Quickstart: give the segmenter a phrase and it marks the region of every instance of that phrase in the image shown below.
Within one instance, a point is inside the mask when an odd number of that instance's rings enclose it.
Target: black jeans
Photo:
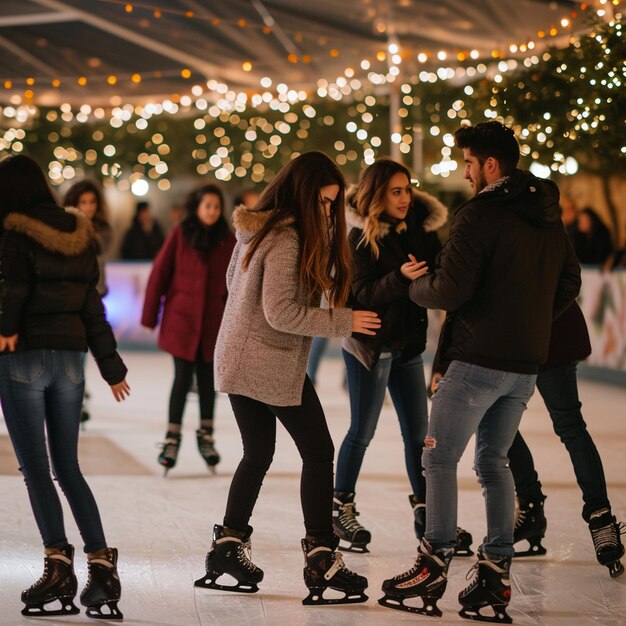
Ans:
[[[582,405],[579,400],[576,376],[577,363],[573,363],[540,372],[537,378],[537,386],[552,420],[554,430],[566,447],[571,459],[577,482],[582,492],[584,504],[582,515],[587,523],[592,513],[603,508],[610,508],[602,463],[595,445],[587,429],[581,410]],[[510,467],[514,478],[517,495],[526,498],[536,499],[542,496],[541,487],[531,453],[519,431],[509,451]]]
[[[236,530],[246,530],[264,478],[272,462],[276,436],[276,419],[281,422],[295,442],[303,462],[300,493],[306,533],[322,539],[332,537],[333,464],[334,448],[323,410],[309,377],[305,378],[302,405],[285,407],[271,406],[242,395],[229,395],[230,400],[243,441],[243,457],[234,475],[230,488],[223,525]]]
[[[213,366],[212,362],[203,362],[200,352],[193,363],[178,357],[174,357],[175,375],[171,391],[169,405],[169,423],[181,424],[187,396],[191,388],[195,368],[198,387],[200,418],[207,426],[209,434],[213,434],[212,421],[213,423],[215,398]],[[209,421],[212,426],[208,426]]]

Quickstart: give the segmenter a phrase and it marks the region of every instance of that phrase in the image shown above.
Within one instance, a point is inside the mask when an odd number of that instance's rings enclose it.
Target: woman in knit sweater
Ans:
[[[291,435],[302,457],[301,497],[306,533],[302,545],[306,560],[305,583],[311,591],[305,604],[327,603],[322,594],[326,586],[345,592],[340,602],[363,602],[367,580],[347,569],[343,564],[332,525],[333,445],[320,402],[305,370],[312,336],[347,337],[353,332],[374,334],[380,323],[375,313],[345,308],[350,288],[350,260],[343,209],[345,180],[333,162],[321,152],[310,152],[295,158],[277,174],[253,209],[239,207],[234,213],[237,241],[227,274],[229,295],[215,350],[216,389],[228,394],[243,440],[244,455],[231,484],[223,525],[215,525],[211,549],[206,558],[206,575],[197,581],[196,586],[254,592],[264,572],[250,561],[246,551],[252,531],[249,520],[274,452],[277,418]],[[238,579],[237,585],[228,587],[215,582],[224,572]],[[322,292],[327,296],[330,309],[319,308]]]

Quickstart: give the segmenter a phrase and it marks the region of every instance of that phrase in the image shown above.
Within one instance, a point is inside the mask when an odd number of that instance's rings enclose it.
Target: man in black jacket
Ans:
[[[559,193],[555,184],[518,169],[519,147],[512,131],[496,121],[460,128],[456,133],[456,145],[463,150],[466,177],[476,195],[458,209],[451,235],[438,257],[433,272],[411,283],[410,298],[421,306],[449,311],[440,350],[450,366],[435,392],[423,461],[427,482],[426,535],[418,551],[417,570],[427,574],[416,576],[414,571],[383,583],[386,598],[424,597],[426,613],[438,612],[435,603],[445,590],[446,576],[456,539],[457,494],[456,468],[471,436],[476,433],[475,467],[485,494],[488,534],[479,551],[475,579],[459,597],[462,616],[481,619],[480,607],[490,605],[503,616],[511,594],[508,573],[513,552],[514,510],[514,487],[507,456],[527,402],[533,393],[538,366],[546,360],[552,320],[572,304],[580,289],[580,268],[560,220]]]

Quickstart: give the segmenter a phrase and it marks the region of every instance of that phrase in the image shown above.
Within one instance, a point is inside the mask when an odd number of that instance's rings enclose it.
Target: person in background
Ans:
[[[105,259],[110,247],[113,233],[109,222],[108,213],[100,186],[94,181],[86,179],[76,183],[69,188],[63,201],[63,206],[67,208],[76,208],[90,220],[93,226],[95,246],[99,269],[99,280],[96,288],[100,296],[104,298],[108,291],[105,268]],[[90,393],[85,389],[84,399],[80,418],[82,425],[90,419],[87,403]]]
[[[256,205],[260,198],[260,193],[256,189],[252,188],[248,188],[241,191],[235,198],[232,206],[236,209],[238,206],[242,205],[248,208],[252,208]]]
[[[593,209],[586,207],[577,215],[576,229],[571,233],[572,241],[577,256],[581,264],[596,265],[604,265],[614,252],[610,232],[598,215]]]
[[[281,422],[295,443],[303,460],[300,494],[306,533],[301,545],[305,556],[304,581],[310,592],[304,604],[364,602],[367,580],[346,568],[337,549],[338,539],[333,531],[332,514],[334,449],[322,406],[305,370],[312,336],[347,336],[354,332],[373,334],[381,324],[375,313],[346,308],[350,287],[350,258],[343,207],[345,182],[336,165],[322,152],[309,152],[298,156],[280,170],[252,210],[240,205],[234,213],[237,242],[227,273],[229,295],[215,350],[216,389],[228,394],[243,441],[243,456],[231,483],[223,524],[215,524],[211,548],[205,559],[206,574],[196,581],[195,586],[255,593],[265,573],[250,560],[249,551],[252,528],[249,523],[261,486],[274,454],[277,421]],[[236,578],[237,585],[226,586],[218,581],[224,573]],[[344,593],[341,599],[324,598],[327,587]],[[319,308],[322,293],[326,293],[329,309]]]
[[[155,260],[147,286],[141,323],[152,330],[160,322],[159,346],[173,356],[175,373],[169,403],[167,432],[158,461],[167,471],[175,466],[181,442],[182,422],[187,396],[191,387],[194,370],[196,374],[200,412],[200,424],[196,434],[198,450],[209,467],[213,469],[221,459],[214,446],[214,412],[215,396],[213,372],[213,352],[227,297],[226,272],[235,241],[224,218],[223,211],[224,202],[221,189],[211,183],[190,194],[186,202],[186,218],[171,233]]]
[[[131,226],[124,236],[121,249],[121,258],[125,260],[151,260],[155,258],[164,242],[164,236],[160,226],[153,216],[148,201],[139,201],[136,205],[135,215]]]
[[[63,510],[50,470],[50,458],[55,478],[66,497],[84,543],[90,576],[79,598],[89,617],[103,619],[123,619],[117,605],[122,592],[117,567],[118,551],[107,545],[96,501],[80,470],[77,455],[81,404],[84,390],[84,354],[89,347],[117,402],[124,400],[130,391],[126,378],[127,369],[116,350],[116,343],[97,289],[99,274],[92,223],[79,210],[58,208],[43,172],[31,158],[19,154],[0,161],[0,216],[4,217],[0,248],[0,399],[8,431],[27,489],[33,511],[44,545],[44,572],[36,582],[22,593],[23,614],[30,617],[75,614],[80,611],[73,603],[78,588],[74,569],[74,548],[68,541],[64,525]]]

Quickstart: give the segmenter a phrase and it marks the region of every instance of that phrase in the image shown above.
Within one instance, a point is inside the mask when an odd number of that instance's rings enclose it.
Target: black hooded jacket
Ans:
[[[438,257],[433,272],[413,282],[410,288],[410,298],[422,306],[442,309],[453,313],[447,316],[440,347],[444,361],[458,360],[493,369],[526,374],[536,373],[547,357],[552,320],[569,307],[579,292],[581,282],[579,264],[560,220],[559,193],[555,184],[517,169],[512,176],[480,193],[459,208],[450,236]]]
[[[93,228],[89,220],[76,210],[64,210],[54,206],[40,206],[25,212],[10,212],[4,220],[2,237],[0,243],[0,334],[4,336],[18,335],[17,350],[49,349],[85,351],[89,348],[94,356],[104,379],[110,384],[116,384],[124,380],[127,370],[116,350],[116,342],[111,328],[106,319],[104,307],[96,288],[99,276],[95,247]]]

